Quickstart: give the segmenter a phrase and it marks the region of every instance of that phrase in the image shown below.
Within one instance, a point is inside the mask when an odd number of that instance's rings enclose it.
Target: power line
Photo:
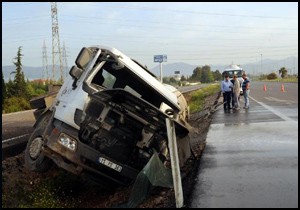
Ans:
[[[273,19],[298,19],[298,17],[277,16],[254,15],[236,14],[228,13],[230,12],[225,13],[205,12],[198,11],[184,10],[172,9],[168,9],[157,7],[140,6],[134,5],[124,5],[119,4],[109,5],[101,3],[93,4],[84,1],[84,5],[89,5],[94,7],[97,6],[101,6],[101,8],[106,7],[114,8],[129,9],[136,9],[145,11],[146,10],[160,11],[167,12],[180,13],[197,14],[202,15],[223,16],[244,17],[262,18]],[[5,6],[10,5],[15,6],[28,5],[32,5],[35,3],[13,3],[9,2],[9,4],[5,4]],[[72,2],[72,4],[77,4],[82,5],[82,3],[76,2]]]
[[[168,9],[164,9],[157,7],[150,7],[140,6],[116,5],[103,5],[102,3],[101,7],[110,7],[114,8],[131,9],[143,9],[143,11],[148,10],[152,10],[165,11],[177,13],[181,13],[196,14],[204,15],[223,16],[244,17],[264,18],[277,19],[298,19],[298,17],[294,17],[276,16],[272,16],[254,15],[234,14],[226,13],[217,13],[203,12],[186,10]],[[97,6],[94,4],[92,4],[92,6]],[[84,3],[87,5],[90,3]]]
[[[39,16],[28,16],[15,18],[7,19],[2,19],[2,23],[6,24],[5,23],[7,22],[19,20],[23,20],[21,21],[29,19],[31,20],[31,19],[39,21],[40,18],[47,18],[47,16],[45,15],[41,15]]]
[[[10,41],[15,40],[25,40],[30,39],[41,38],[50,36],[48,34],[42,35],[29,35],[28,39],[26,36],[26,34],[22,36],[19,36],[15,37],[11,36],[3,38],[2,36],[2,41],[6,41],[6,40]]]
[[[269,26],[263,27],[259,27],[241,26],[215,25],[194,24],[185,23],[171,22],[153,21],[146,20],[146,21],[142,23],[146,24],[144,23],[153,23],[163,25],[163,24],[167,25],[171,25],[182,26],[182,25],[187,26],[199,26],[204,27],[202,26],[209,27],[228,28],[233,28],[238,29],[243,28],[250,29],[248,28],[255,29],[263,29],[282,30],[299,30],[294,28],[270,27]],[[112,20],[120,22],[120,21],[127,22],[137,22],[137,20],[135,19],[127,19],[115,18],[111,18],[96,16],[89,16],[71,15],[72,16],[66,15],[62,15],[62,17],[71,17],[87,19],[88,19],[89,22],[92,19],[100,20],[98,19],[105,20]]]
[[[14,6],[15,8],[15,6],[30,5],[34,4],[37,2],[32,3],[34,2],[30,3],[29,2],[27,3],[13,2],[6,2],[5,6],[9,5],[10,6]]]
[[[163,25],[185,26],[200,27],[211,27],[224,28],[245,29],[253,29],[284,30],[290,30],[295,31],[299,29],[294,28],[274,27],[268,27],[270,26],[262,27],[238,26],[222,25],[212,25],[194,24],[184,23],[172,22],[152,21],[147,20],[146,23],[151,23]],[[23,23],[32,24],[39,22],[40,22],[41,19],[45,19],[48,17],[44,16],[36,16],[34,17],[25,17],[15,18],[7,20],[8,19],[3,19],[2,23],[7,26],[5,27],[13,27],[16,25],[25,24]],[[109,18],[96,16],[82,16],[74,15],[70,16],[66,15],[61,15],[62,17],[71,18],[76,17],[74,18],[89,19],[85,21],[87,22],[94,23],[98,23],[100,19],[101,20],[108,20],[117,21],[117,23],[120,23],[120,21],[125,22],[137,22],[135,21],[137,20],[133,19]],[[8,23],[11,21],[16,22],[14,21],[18,21],[21,20],[21,22],[13,23]],[[91,19],[96,19],[97,21],[95,22],[91,21]],[[74,19],[69,20],[67,18],[66,21],[74,21]],[[23,21],[26,20],[28,21]]]
[[[230,31],[216,30],[198,29],[192,28],[188,27],[190,28],[180,28],[180,31],[182,32],[186,31],[199,32],[206,32],[221,33],[238,34],[242,34],[247,35],[250,33],[261,33],[265,35],[274,35],[274,33],[273,32],[269,32],[267,33],[264,31],[247,31],[247,33],[243,32],[235,31]],[[179,28],[177,27],[170,27],[152,26],[139,25],[129,24],[123,24],[119,22],[115,22],[117,23],[110,23],[111,26],[112,24],[127,27],[142,28],[147,29],[151,29],[168,30],[178,30]],[[83,21],[94,25],[95,24],[107,24],[107,22],[106,21],[96,20],[87,20]],[[74,22],[74,20],[72,19],[64,19],[62,20],[67,21]],[[279,34],[283,34],[288,35],[283,32],[284,33],[277,33],[277,35]],[[298,35],[296,34],[287,34],[290,35]]]

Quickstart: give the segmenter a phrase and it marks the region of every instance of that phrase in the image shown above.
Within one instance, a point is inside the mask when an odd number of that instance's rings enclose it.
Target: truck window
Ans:
[[[116,80],[116,77],[111,74],[104,69],[103,68],[103,72],[102,74],[104,78],[103,86],[107,88],[113,88],[114,85]]]
[[[159,108],[164,99],[163,97],[152,88],[146,82],[142,80],[136,75],[125,65],[122,69],[116,70],[111,66],[115,63],[110,61],[106,61],[100,70],[96,74],[92,80],[91,85],[100,91],[106,88],[112,89],[115,88],[121,88],[126,90],[134,95],[147,101],[158,108]],[[98,61],[101,62],[103,61]]]
[[[92,81],[92,84],[98,86],[100,86],[111,89],[114,85],[116,81],[116,77],[115,76],[111,74],[103,68],[98,71],[98,72],[94,77]]]

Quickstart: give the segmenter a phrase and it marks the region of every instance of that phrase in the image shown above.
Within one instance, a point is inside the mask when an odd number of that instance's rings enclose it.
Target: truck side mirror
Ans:
[[[72,65],[72,67],[69,72],[69,73],[72,77],[73,79],[78,80],[81,76],[83,72],[83,70],[79,68],[74,65],[73,67]]]
[[[73,84],[72,85],[74,90],[77,86],[76,84],[78,80],[81,76],[83,72],[83,70],[74,65],[70,70],[69,73],[74,80]]]
[[[78,67],[84,71],[87,66],[92,57],[92,51],[87,48],[83,47],[77,57],[75,62]]]

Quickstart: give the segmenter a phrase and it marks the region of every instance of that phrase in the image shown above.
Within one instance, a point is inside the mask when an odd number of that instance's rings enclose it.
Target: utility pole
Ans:
[[[57,14],[57,3],[55,2],[51,2],[51,9],[52,27],[52,66],[53,64],[52,73],[52,80],[55,81],[56,81],[56,71],[57,65],[59,66],[61,75],[60,79],[62,83],[63,81],[63,69],[61,52],[59,36],[59,30]]]
[[[297,57],[294,57],[293,62],[293,75],[296,74],[295,67],[295,58]]]
[[[258,79],[257,75],[258,73],[258,59],[256,55],[255,57],[256,61],[255,66],[255,78]]]
[[[47,57],[47,51],[45,41],[44,39],[43,45],[43,49],[42,53],[43,55],[42,59],[43,63],[43,79],[47,79],[46,80],[48,84],[49,78],[48,66]]]
[[[261,55],[261,75],[262,73],[262,53]]]
[[[162,66],[162,62],[160,62],[160,82],[163,83],[163,77]]]

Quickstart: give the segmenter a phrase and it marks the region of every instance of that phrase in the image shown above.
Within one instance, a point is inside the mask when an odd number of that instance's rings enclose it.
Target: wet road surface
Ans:
[[[281,83],[267,83],[267,91],[263,91],[263,87],[264,83],[253,82],[251,87],[250,96],[250,110],[245,110],[225,112],[222,107],[214,114],[212,123],[206,139],[207,143],[204,153],[201,158],[198,178],[190,200],[188,206],[195,208],[216,208],[221,207],[225,208],[272,207],[298,207],[298,84],[285,84],[285,92],[281,92]],[[240,101],[242,106],[244,101],[242,96]]]

